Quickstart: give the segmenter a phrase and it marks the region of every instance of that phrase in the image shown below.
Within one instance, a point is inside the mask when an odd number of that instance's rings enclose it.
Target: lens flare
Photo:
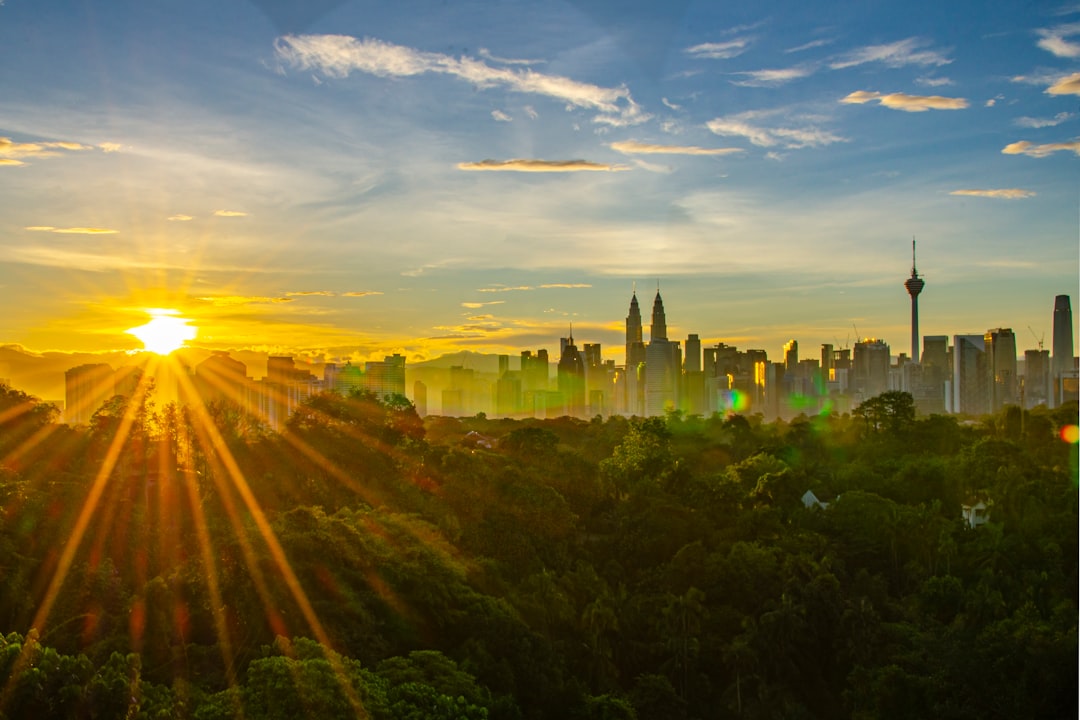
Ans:
[[[1060,438],[1066,442],[1074,445],[1080,442],[1080,426],[1073,424],[1062,426],[1060,433]]]

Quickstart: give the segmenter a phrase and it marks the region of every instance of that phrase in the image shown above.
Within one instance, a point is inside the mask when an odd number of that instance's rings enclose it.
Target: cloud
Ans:
[[[350,291],[342,293],[342,297],[362,297],[378,295],[383,295],[383,292],[379,291]]]
[[[198,300],[210,303],[215,306],[220,307],[227,307],[260,304],[275,304],[292,302],[292,298],[285,297],[251,296],[230,295],[226,296],[208,296],[197,298]]]
[[[790,54],[824,46],[832,43],[833,39],[820,39],[818,40],[811,41],[799,46],[785,50],[784,52]]]
[[[949,64],[953,61],[937,51],[921,49],[926,43],[918,38],[909,38],[893,43],[862,47],[844,54],[830,64],[831,69],[842,69],[870,63],[879,63],[895,68],[909,65],[938,66]]]
[[[569,289],[580,288],[591,288],[592,284],[580,283],[555,283],[551,284],[543,284],[539,286],[542,289],[565,288]]]
[[[488,293],[498,293],[516,291],[529,291],[535,289],[530,286],[496,286],[498,287],[484,288],[477,289],[477,292]]]
[[[193,220],[192,216],[184,214],[177,214],[168,217],[166,220],[176,222],[184,222]]]
[[[505,171],[528,172],[562,172],[603,171],[614,172],[628,170],[626,166],[598,163],[579,159],[573,160],[561,160],[557,161],[533,159],[513,159],[502,161],[486,159],[478,162],[466,162],[458,163],[457,167],[462,170],[473,171]]]
[[[336,294],[332,291],[322,290],[318,290],[314,291],[297,291],[285,292],[284,295],[289,297],[304,296],[333,296]]]
[[[501,122],[512,122],[512,117],[506,113],[497,109],[491,111],[491,115],[494,120]]]
[[[950,79],[945,77],[920,77],[915,80],[915,83],[927,87],[935,87],[950,86],[955,83]]]
[[[747,138],[752,144],[763,147],[772,147],[777,146],[789,149],[824,146],[838,142],[844,142],[846,139],[816,127],[765,127],[748,122],[769,113],[750,111],[734,115],[716,118],[706,123],[706,127],[715,134],[725,136],[738,136]]]
[[[122,145],[118,143],[110,142],[102,142],[104,143],[99,143],[98,147],[107,153],[118,152],[122,150]]]
[[[1060,58],[1080,58],[1080,44],[1069,41],[1065,38],[1080,34],[1080,23],[1071,23],[1050,28],[1036,30],[1040,37],[1037,46]]]
[[[1004,199],[1022,199],[1036,196],[1035,192],[1027,190],[1015,188],[1009,188],[1007,189],[963,189],[951,191],[949,195],[980,197]]]
[[[1020,141],[1012,143],[1002,149],[1001,153],[1013,155],[1021,154],[1037,158],[1046,157],[1058,151],[1071,151],[1080,157],[1080,140],[1043,144],[1034,144],[1028,141]]]
[[[671,101],[667,97],[662,97],[661,100],[662,104],[669,108],[673,110],[680,110],[682,106]]]
[[[1076,116],[1076,113],[1068,112],[1060,112],[1052,118],[1036,118],[1024,116],[1014,120],[1014,124],[1020,127],[1035,129],[1050,127],[1054,127]]]
[[[1064,95],[1068,94],[1075,95],[1080,95],[1080,73],[1073,73],[1073,74],[1060,78],[1045,91],[1046,94],[1055,95]]]
[[[0,158],[0,166],[22,166],[26,164],[25,162],[18,160],[10,158]]]
[[[119,231],[113,229],[92,227],[75,227],[61,228],[49,226],[31,226],[24,228],[29,231],[48,232],[62,234],[84,234],[88,235],[115,234]]]
[[[539,116],[538,112],[530,105],[526,105],[523,109],[527,116],[531,119],[537,119]]]
[[[716,156],[744,152],[742,148],[706,148],[695,146],[678,146],[642,143],[637,141],[630,140],[610,143],[609,147],[623,154],[662,154]]]
[[[214,216],[221,217],[245,217],[249,214],[243,211],[239,211],[223,209],[219,209],[214,212]]]
[[[1010,78],[1010,82],[1036,85],[1045,85],[1052,84],[1062,79],[1063,77],[1060,71],[1041,68],[1034,73],[1027,75],[1017,75]]]
[[[779,85],[797,79],[809,76],[813,73],[813,68],[805,66],[787,68],[737,72],[732,74],[744,76],[746,80],[731,81],[734,85],[748,87],[766,87]]]
[[[951,98],[940,96],[920,96],[901,93],[882,94],[877,92],[863,91],[856,91],[841,99],[840,103],[851,104],[863,104],[876,100],[882,105],[891,109],[909,112],[924,112],[931,109],[940,110],[956,110],[968,108],[968,102],[962,98]]]
[[[685,53],[695,58],[704,59],[728,59],[733,58],[745,52],[749,43],[749,38],[738,38],[730,41],[711,43],[704,43],[683,49]]]
[[[465,81],[481,89],[500,87],[522,93],[550,97],[574,107],[598,111],[593,122],[619,126],[636,124],[650,119],[634,101],[627,87],[607,88],[529,69],[498,68],[476,59],[465,56],[458,58],[439,53],[426,52],[370,38],[359,39],[341,35],[291,35],[277,38],[275,45],[276,55],[291,66],[307,70],[318,70],[332,77],[345,78],[354,70],[381,77],[408,77],[429,73],[449,75]]]
[[[64,141],[26,143],[16,142],[7,137],[0,136],[0,164],[11,166],[26,164],[21,161],[26,158],[33,158],[37,159],[55,157],[61,154],[58,150],[76,151],[92,149],[90,147],[79,143]]]
[[[469,309],[478,309],[485,306],[494,305],[505,304],[505,301],[501,300],[495,300],[497,301],[481,302],[464,302],[460,303],[462,307]]]
[[[494,55],[486,48],[479,48],[477,52],[478,55],[487,59],[501,64],[518,65],[533,65],[545,63],[547,61],[540,59],[515,59],[499,57]]]

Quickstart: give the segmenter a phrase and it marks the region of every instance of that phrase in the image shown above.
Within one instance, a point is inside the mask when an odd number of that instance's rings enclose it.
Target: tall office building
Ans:
[[[987,379],[985,352],[985,335],[955,335],[953,339],[953,395],[952,412],[976,415],[988,413],[990,406]]]
[[[1029,409],[1042,405],[1049,407],[1051,403],[1053,385],[1051,375],[1050,354],[1048,350],[1041,349],[1037,350],[1025,350],[1023,393],[1023,408]]]
[[[245,364],[231,357],[227,351],[215,351],[210,357],[195,366],[195,373],[191,384],[203,403],[218,402],[225,402],[239,407],[250,412],[249,401],[250,386],[251,382],[247,376],[247,369]]]
[[[793,339],[785,344],[783,349],[784,355],[784,364],[786,372],[792,374],[796,373],[799,362],[799,357],[798,344],[797,340]]]
[[[684,369],[687,373],[700,371],[702,360],[701,342],[698,334],[689,334],[685,343]]]
[[[678,377],[681,364],[679,360],[679,344],[670,342],[667,338],[666,316],[660,292],[657,290],[653,306],[650,330],[650,342],[646,349],[645,364],[645,416],[658,416],[675,407],[679,392]]]
[[[629,415],[641,415],[644,411],[644,381],[641,368],[645,361],[646,350],[643,340],[641,313],[635,291],[632,296],[626,323],[625,367],[623,388],[622,411]]]
[[[366,388],[380,399],[384,400],[392,395],[405,395],[405,357],[396,353],[391,356],[385,356],[382,362],[365,362]]]
[[[636,364],[637,354],[634,346],[643,346],[642,321],[636,290],[633,294],[625,324],[625,363],[628,368]]]
[[[1053,315],[1053,333],[1052,378],[1054,389],[1054,402],[1055,406],[1061,403],[1061,377],[1074,369],[1073,356],[1074,350],[1073,325],[1070,299],[1069,295],[1057,295],[1055,299]]]
[[[562,352],[557,368],[558,389],[562,396],[566,414],[572,417],[583,417],[585,412],[585,368],[583,359],[580,352],[574,342],[571,327],[569,336],[562,344]]]
[[[881,340],[868,338],[854,345],[853,362],[853,376],[852,389],[856,401],[860,403],[887,391],[890,363],[890,347]]]
[[[985,362],[990,412],[997,412],[1006,405],[1018,403],[1017,359],[1015,337],[1011,329],[1005,328],[990,329],[984,334]]]
[[[911,275],[904,284],[911,298],[911,361],[917,361],[920,356],[919,347],[918,297],[925,286],[925,282],[917,273],[915,258],[915,241],[913,237],[912,244],[912,262]]]
[[[650,343],[659,340],[667,340],[667,336],[666,315],[659,289],[658,288],[654,301],[651,320],[650,331]]]
[[[106,364],[84,364],[65,371],[65,419],[69,425],[86,425],[97,410],[115,394],[114,373],[112,367]]]

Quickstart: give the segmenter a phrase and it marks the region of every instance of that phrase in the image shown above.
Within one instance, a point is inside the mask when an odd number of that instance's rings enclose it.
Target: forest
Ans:
[[[1007,410],[988,417],[916,416],[910,395],[892,391],[864,403],[851,415],[824,414],[768,423],[756,416],[519,420],[419,417],[405,397],[314,395],[297,409],[281,433],[271,432],[229,403],[157,407],[152,387],[108,401],[85,428],[59,424],[55,409],[12,387],[0,387],[0,718],[273,718],[682,720],[694,718],[1011,719],[1077,717],[1078,445],[1061,440],[1063,428],[1077,424],[1078,406]],[[984,504],[986,523],[966,521],[964,507]]]

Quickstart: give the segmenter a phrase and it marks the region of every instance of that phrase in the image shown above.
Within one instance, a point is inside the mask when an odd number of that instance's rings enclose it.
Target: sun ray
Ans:
[[[189,378],[181,375],[181,381],[185,386],[185,390],[195,398],[196,427],[208,437],[209,445],[218,451],[217,458],[224,465],[227,475],[243,501],[289,591],[318,642],[328,651],[324,654],[357,716],[366,719],[368,714],[347,676],[339,658],[332,653],[333,644],[313,608],[266,516],[251,490],[235,458],[207,413],[205,405],[199,402]]]

